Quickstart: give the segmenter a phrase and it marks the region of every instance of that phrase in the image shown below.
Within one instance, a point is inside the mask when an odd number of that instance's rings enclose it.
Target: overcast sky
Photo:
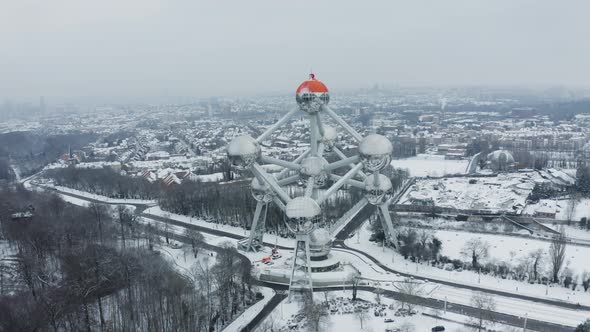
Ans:
[[[85,96],[118,97],[243,95],[293,92],[300,81],[306,78],[310,68],[333,90],[366,87],[378,83],[402,84],[471,85],[557,84],[590,86],[590,1],[495,0],[369,1],[319,0],[99,0],[0,0],[0,98],[48,97],[79,98]]]

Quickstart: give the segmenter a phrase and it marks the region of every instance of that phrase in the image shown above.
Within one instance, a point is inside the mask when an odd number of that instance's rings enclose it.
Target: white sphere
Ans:
[[[327,182],[329,173],[325,170],[328,163],[323,157],[313,156],[305,158],[301,162],[300,176],[303,183],[307,183],[308,180],[313,177],[315,180],[314,186],[317,188],[323,187]]]
[[[324,144],[324,151],[328,152],[332,152],[336,139],[337,141],[337,132],[335,128],[330,126],[325,125],[323,126],[324,132],[322,139],[322,143]]]
[[[310,234],[310,244],[309,242],[310,250],[310,255],[312,259],[316,258],[316,259],[327,256],[331,250],[332,240],[329,232],[322,228],[318,228],[313,230]]]
[[[321,209],[317,202],[311,198],[301,196],[303,197],[297,197],[289,201],[286,206],[285,211],[287,219],[287,226],[292,232],[299,233],[308,233],[313,230],[314,224],[320,221],[321,215]]]
[[[390,162],[393,149],[391,142],[384,136],[376,134],[372,134],[363,138],[358,148],[361,159],[366,170],[373,172],[384,169]]]
[[[375,179],[373,175],[367,176],[364,182],[365,187],[363,192],[370,204],[377,205],[381,204],[391,197],[392,191],[392,184],[389,178],[382,174],[378,174],[378,182],[379,183],[375,184]]]
[[[232,166],[233,166],[240,170],[244,170],[250,167],[259,157],[261,153],[261,149],[258,143],[255,139],[247,135],[239,136],[233,139],[229,144],[227,148],[227,154],[230,160]]]

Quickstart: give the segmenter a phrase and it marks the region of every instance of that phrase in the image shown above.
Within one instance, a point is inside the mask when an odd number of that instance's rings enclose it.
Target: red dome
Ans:
[[[326,93],[328,92],[328,88],[320,81],[316,79],[314,74],[310,74],[310,78],[300,84],[296,91],[297,94],[304,93]]]

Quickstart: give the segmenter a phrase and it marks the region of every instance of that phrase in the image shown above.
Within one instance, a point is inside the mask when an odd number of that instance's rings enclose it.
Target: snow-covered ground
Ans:
[[[360,331],[372,331],[376,332],[388,329],[398,328],[403,325],[412,325],[415,332],[423,332],[430,331],[433,326],[445,326],[445,331],[452,332],[466,331],[467,327],[461,323],[469,321],[468,317],[448,312],[436,311],[429,308],[416,307],[417,314],[410,316],[394,316],[401,303],[381,295],[380,302],[388,308],[383,310],[384,316],[375,316],[376,296],[373,292],[358,291],[357,299],[370,302],[371,306],[367,311],[362,325],[356,313],[343,313],[341,309],[337,313],[329,314],[322,324],[322,330],[329,331],[355,332]],[[280,331],[306,331],[302,323],[294,323],[294,317],[301,309],[300,303],[294,301],[288,302],[286,298],[259,326],[256,331],[263,332],[271,325]],[[328,301],[339,299],[338,302],[343,304],[342,307],[350,305],[352,291],[334,291],[327,294]],[[326,300],[324,294],[314,293],[314,301],[322,302]],[[493,328],[503,331],[511,331],[510,327],[497,324]],[[444,318],[451,321],[426,316],[422,313]],[[394,322],[385,322],[389,318]],[[334,305],[330,308],[339,308]]]
[[[482,241],[488,242],[490,246],[489,251],[490,257],[487,261],[508,262],[515,264],[522,258],[526,256],[531,252],[541,248],[547,253],[552,242],[532,239],[526,239],[517,237],[487,234],[479,234],[466,232],[437,230],[434,235],[442,241],[442,254],[452,258],[461,258],[461,251],[466,242],[474,238],[478,238]],[[588,260],[590,256],[590,247],[578,246],[570,244],[566,250],[566,265],[579,274],[586,270],[590,270],[590,264]]]
[[[106,203],[115,204],[156,204],[156,200],[131,199],[118,199],[90,193],[69,188],[60,186],[51,186],[60,192],[69,193],[87,198],[101,201]]]
[[[163,210],[158,206],[145,209],[144,213],[167,218],[212,229],[218,230],[246,237],[250,234],[244,228],[210,222],[198,218],[182,215],[171,213]],[[264,242],[273,243],[281,246],[294,247],[294,239],[285,238],[270,234],[265,234],[264,238]]]
[[[265,305],[270,301],[274,294],[274,292],[271,288],[263,287],[257,287],[256,289],[263,294],[264,298],[248,308],[244,313],[236,318],[233,322],[224,328],[223,332],[237,332],[241,331],[243,327],[249,323],[259,312],[261,312]]]
[[[423,154],[415,157],[404,159],[397,159],[392,161],[391,165],[397,168],[409,169],[410,176],[417,177],[424,177],[428,176],[433,177],[438,177],[450,174],[464,174],[469,162],[468,160],[448,160],[444,159],[444,156],[434,155],[427,155]]]
[[[516,293],[539,298],[544,298],[566,302],[590,305],[590,294],[582,291],[574,291],[561,287],[548,287],[538,284],[530,284],[514,280],[503,279],[485,275],[479,275],[471,271],[447,271],[427,265],[413,263],[390,249],[383,250],[381,246],[369,240],[370,232],[365,224],[361,229],[360,234],[345,241],[348,246],[365,252],[376,258],[383,264],[398,271],[409,273],[426,278],[441,280],[494,290]],[[503,258],[509,260],[509,251],[514,248],[539,246],[538,242],[548,246],[548,242],[538,241],[526,241],[528,245],[521,244],[522,239],[505,236],[498,236],[498,240],[505,238],[503,242],[489,242],[493,247],[489,250],[494,256],[494,245],[498,247],[502,246],[507,247],[497,251],[499,255],[502,251],[508,258]],[[447,232],[450,237],[443,240],[443,250],[447,250],[451,253],[456,251],[463,245],[455,244],[449,245],[448,240],[452,239],[457,242],[465,243],[470,233],[464,233],[460,236],[454,236],[452,232]],[[575,251],[575,247],[570,245],[566,253],[569,260],[573,254],[576,264],[583,264],[576,267],[582,270],[589,264],[583,260],[584,255]],[[527,306],[532,306],[533,302],[528,302]],[[445,249],[446,245],[453,247]],[[453,258],[460,258],[459,255]]]
[[[556,215],[555,219],[562,220],[571,220],[574,222],[579,222],[581,218],[585,217],[590,219],[590,199],[582,199],[574,201],[567,199],[562,199],[558,200],[554,199],[543,199],[535,204],[529,204],[523,211],[523,213],[534,216],[536,211],[542,212],[555,213]],[[573,209],[569,208],[573,203]]]

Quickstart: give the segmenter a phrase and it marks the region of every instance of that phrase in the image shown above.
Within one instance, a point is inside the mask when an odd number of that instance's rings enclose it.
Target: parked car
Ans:
[[[384,321],[386,323],[390,323],[394,322],[394,319],[389,318],[385,318]]]
[[[445,331],[445,327],[443,326],[436,326],[432,328],[431,331],[434,332],[438,332]]]

